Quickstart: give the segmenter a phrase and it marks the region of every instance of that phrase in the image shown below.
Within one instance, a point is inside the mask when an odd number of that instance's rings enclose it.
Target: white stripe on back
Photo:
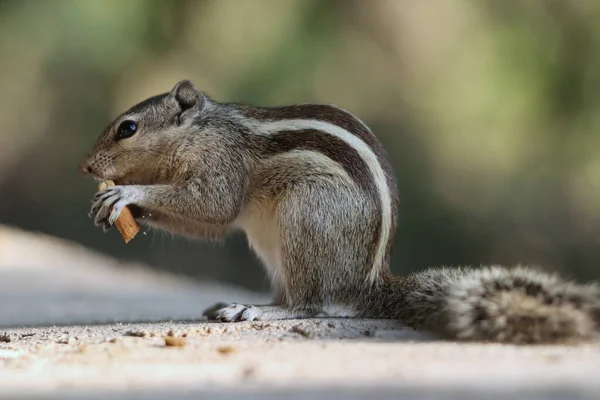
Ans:
[[[307,129],[317,130],[336,137],[340,139],[356,150],[368,167],[372,175],[380,196],[382,216],[381,217],[381,230],[374,260],[373,268],[371,268],[369,278],[371,282],[375,281],[379,275],[385,255],[391,224],[391,197],[385,174],[377,156],[373,151],[362,139],[343,128],[337,125],[331,123],[313,119],[285,119],[283,120],[266,122],[254,120],[252,125],[261,132],[268,135],[275,134],[282,131],[304,130]]]

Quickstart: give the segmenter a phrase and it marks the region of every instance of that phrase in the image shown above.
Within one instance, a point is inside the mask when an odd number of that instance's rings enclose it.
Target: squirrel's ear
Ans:
[[[175,85],[172,90],[169,96],[173,98],[179,105],[182,111],[185,111],[189,109],[196,108],[201,109],[203,105],[204,101],[204,96],[201,92],[196,89],[191,81],[187,80],[182,80]]]

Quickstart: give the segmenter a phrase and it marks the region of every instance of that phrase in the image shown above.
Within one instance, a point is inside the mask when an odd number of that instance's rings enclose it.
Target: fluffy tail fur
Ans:
[[[559,277],[520,267],[511,270],[498,267],[488,267],[481,269],[450,268],[432,269],[404,277],[388,277],[363,308],[365,316],[398,319],[410,326],[456,340],[487,341],[522,344],[565,342],[587,340],[600,335],[600,291],[596,285],[580,285],[563,281]]]

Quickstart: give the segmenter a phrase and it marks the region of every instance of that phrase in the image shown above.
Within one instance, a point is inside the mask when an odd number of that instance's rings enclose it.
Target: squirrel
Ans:
[[[219,238],[234,230],[244,230],[250,246],[265,266],[275,294],[271,304],[257,305],[219,303],[203,312],[210,319],[225,321],[296,319],[326,316],[395,319],[410,327],[450,340],[499,342],[517,344],[551,343],[592,340],[600,334],[600,289],[594,284],[576,284],[549,273],[523,267],[431,268],[405,276],[392,276],[388,265],[397,222],[398,200],[396,179],[382,145],[366,124],[349,112],[333,105],[307,104],[272,107],[217,102],[187,80],[179,81],[171,91],[146,99],[118,116],[104,131],[79,168],[99,180],[113,180],[117,185],[94,194],[90,217],[106,231],[112,227],[124,207],[128,207],[138,222],[190,238]]]

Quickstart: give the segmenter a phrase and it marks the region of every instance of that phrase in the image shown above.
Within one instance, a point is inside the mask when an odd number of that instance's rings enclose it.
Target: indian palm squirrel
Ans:
[[[333,105],[303,104],[271,108],[248,105],[219,103],[197,89],[189,80],[178,81],[171,91],[143,101],[117,117],[103,133],[79,168],[99,180],[113,180],[117,185],[96,193],[90,214],[96,225],[109,229],[126,206],[139,222],[179,235],[196,238],[218,238],[234,230],[244,230],[250,245],[263,262],[274,289],[274,301],[269,305],[219,304],[204,313],[210,318],[225,321],[292,319],[329,315],[400,320],[404,324],[452,340],[489,341],[520,344],[580,341],[597,337],[600,332],[600,292],[596,285],[567,282],[555,275],[524,267],[432,268],[406,276],[392,276],[388,266],[397,223],[398,201],[396,179],[381,143],[361,119]]]

